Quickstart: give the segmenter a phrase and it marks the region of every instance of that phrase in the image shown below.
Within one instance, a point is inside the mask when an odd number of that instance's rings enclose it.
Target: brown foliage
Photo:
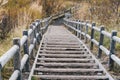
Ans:
[[[118,23],[119,15],[120,15],[119,8],[120,4],[120,0],[90,0],[89,2],[91,5],[90,11],[91,13],[91,19],[95,18],[95,17],[100,20],[100,23],[106,23],[104,22],[109,23],[112,21],[110,20],[116,20],[114,22]]]
[[[51,16],[49,15],[54,14],[63,9],[63,5],[62,5],[64,1],[62,0],[41,0],[41,4],[43,8],[42,7],[43,14],[44,12],[46,16]]]

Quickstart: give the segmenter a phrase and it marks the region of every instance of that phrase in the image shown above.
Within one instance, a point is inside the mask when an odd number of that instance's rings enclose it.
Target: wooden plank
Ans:
[[[87,53],[87,51],[56,51],[44,50],[40,50],[40,52],[45,53],[70,53],[68,54],[75,53],[80,53],[78,54],[83,53]]]
[[[65,41],[60,41],[58,42],[54,41],[50,42],[48,41],[47,42],[43,42],[43,43],[47,43],[49,45],[53,44],[52,45],[54,44],[57,45],[55,44],[59,45],[57,44],[62,45],[83,45],[77,42],[73,42]]]
[[[47,42],[65,42],[63,43],[68,42],[66,43],[71,42],[75,42],[79,43],[77,42],[79,41],[70,39],[66,39],[62,38],[64,39],[55,39],[49,40],[48,38]],[[43,43],[45,42],[44,40]],[[81,44],[80,42],[79,44]]]
[[[89,72],[93,72],[102,73],[104,71],[101,69],[92,69],[78,68],[35,68],[35,71],[46,72],[59,72],[57,73],[62,72],[70,72],[68,73],[74,72],[72,73],[80,72],[84,73]]]
[[[91,79],[89,80],[95,79],[108,80],[108,77],[106,76],[95,76],[97,75],[93,76],[87,76],[73,75],[34,75],[32,76],[37,78],[44,79],[56,79],[69,80],[76,80],[87,79],[85,80]]]
[[[48,63],[43,63],[37,62],[36,65],[43,66],[51,67],[54,66],[59,67],[63,66],[66,67],[64,66],[69,67],[85,67],[83,66],[87,67],[91,67],[96,66],[98,65],[94,63],[95,64],[89,63],[52,63],[54,62]]]
[[[53,42],[55,43],[47,43],[47,45],[52,45],[50,44],[55,45],[80,45],[77,43],[57,43]]]
[[[89,53],[85,51],[82,51],[79,53],[67,52],[56,52],[58,53],[54,52],[40,52],[40,54],[45,54],[43,53],[48,54],[84,54],[82,55],[86,54],[90,54]],[[61,49],[61,51],[62,51],[62,50]]]
[[[59,47],[72,48],[83,48],[83,46],[75,45],[70,45],[72,46],[68,45],[46,45],[46,47]],[[43,44],[42,46],[44,46]]]
[[[90,55],[86,55],[78,54],[47,54],[43,53],[45,54],[39,54],[39,56],[52,57],[57,57],[55,58],[59,57],[66,58],[66,57],[73,58],[85,58],[92,57]]]
[[[94,59],[84,59],[72,58],[38,58],[38,60],[47,61],[52,61],[61,62],[59,61],[63,62],[61,61],[66,62],[64,61],[71,62],[75,61],[78,62],[92,62],[90,61],[94,62]]]
[[[73,50],[71,51],[76,50],[87,50],[84,48],[63,48],[51,47],[41,47],[41,49],[52,50],[71,50],[69,51]]]

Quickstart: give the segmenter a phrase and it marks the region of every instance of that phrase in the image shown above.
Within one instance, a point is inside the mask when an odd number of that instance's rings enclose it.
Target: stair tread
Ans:
[[[38,58],[38,60],[51,61],[94,61],[94,59],[84,59],[72,58]]]
[[[35,77],[45,79],[67,79],[71,80],[80,79],[78,80],[85,79],[107,79],[109,77],[105,76],[96,76],[98,75],[92,76],[87,76],[73,75],[32,75]]]
[[[95,64],[89,63],[54,63],[52,62],[48,63],[44,63],[38,62],[35,64],[43,66],[97,66],[97,64],[93,63]]]
[[[104,70],[100,69],[92,69],[78,68],[36,68],[34,69],[38,71],[51,72],[102,72]]]

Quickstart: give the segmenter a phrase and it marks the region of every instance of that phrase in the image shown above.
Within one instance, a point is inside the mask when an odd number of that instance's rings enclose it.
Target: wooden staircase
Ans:
[[[85,47],[83,43],[78,40],[77,37],[76,37],[71,33],[63,26],[50,26],[47,31],[43,38],[43,39],[41,43],[40,48],[37,54],[35,62],[30,75],[30,79],[37,80],[110,80],[109,77],[102,67],[100,65],[93,55],[89,52],[88,48]]]

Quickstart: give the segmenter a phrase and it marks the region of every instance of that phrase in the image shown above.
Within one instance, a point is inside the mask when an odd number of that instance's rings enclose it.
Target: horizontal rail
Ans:
[[[17,80],[18,76],[19,76],[20,72],[19,70],[15,70],[13,74],[12,75],[9,80]]]
[[[94,39],[91,39],[91,41],[95,44],[96,44],[97,47],[99,44],[99,42]]]
[[[103,31],[102,30],[102,34],[109,38],[111,38],[111,34],[109,32]]]
[[[99,32],[100,32],[100,28],[96,27],[93,27],[93,29]]]
[[[0,57],[0,62],[2,69],[8,61],[13,57],[19,48],[19,46],[15,45],[10,49],[5,53],[5,54]]]
[[[28,36],[30,36],[31,35],[33,30],[31,29],[29,29],[28,32]]]
[[[29,55],[27,54],[25,54],[22,59],[21,61],[21,65],[20,70],[21,70],[21,72],[24,67],[29,57]]]
[[[27,40],[27,36],[23,36],[20,41],[21,41],[20,43],[20,47],[21,45],[22,47]]]
[[[109,55],[110,51],[108,49],[101,45],[100,48],[106,55]]]
[[[113,40],[119,43],[120,43],[120,38],[116,36],[113,36]]]

